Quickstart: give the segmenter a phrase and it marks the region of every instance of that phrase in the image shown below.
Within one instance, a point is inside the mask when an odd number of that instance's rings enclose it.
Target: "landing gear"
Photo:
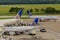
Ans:
[[[4,32],[3,35],[7,35],[10,36],[9,32]]]
[[[36,34],[29,33],[29,35],[35,36]]]
[[[23,34],[25,32],[20,32],[20,34]]]
[[[17,32],[15,32],[14,36],[19,35],[19,33]]]
[[[17,35],[23,34],[25,32],[15,32],[14,36]]]

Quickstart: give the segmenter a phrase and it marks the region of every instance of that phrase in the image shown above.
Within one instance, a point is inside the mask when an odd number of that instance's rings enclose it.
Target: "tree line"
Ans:
[[[40,14],[42,12],[45,14],[59,14],[60,12],[60,10],[56,10],[56,9],[52,7],[48,7],[44,9],[43,8],[41,9],[37,8],[33,9],[32,8],[28,10],[31,10],[29,11],[35,14],[38,14],[36,13]],[[26,10],[23,8],[12,7],[9,9],[9,13],[16,13],[21,9]],[[26,11],[27,13],[27,10]]]
[[[11,7],[9,10],[10,13],[16,13],[21,9],[25,9],[23,8]]]

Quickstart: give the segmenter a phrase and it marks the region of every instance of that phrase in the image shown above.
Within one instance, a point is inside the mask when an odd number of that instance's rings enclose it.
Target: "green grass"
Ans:
[[[0,18],[0,20],[8,19],[10,18]],[[21,20],[28,19],[30,18],[21,18]]]
[[[11,14],[8,12],[11,7],[16,7],[20,8],[20,7],[25,9],[24,12],[25,13],[27,12],[25,11],[32,8],[33,9],[37,8],[40,9],[44,8],[44,9],[48,7],[52,7],[56,9],[56,10],[60,10],[60,4],[21,4],[19,5],[0,5],[0,15],[17,15],[15,14]],[[39,14],[44,15],[44,14],[40,12],[41,13],[37,14],[39,15]],[[35,15],[37,15],[36,13]]]
[[[20,19],[29,19],[29,17],[23,17]],[[14,19],[12,18],[0,18],[0,20],[3,19]]]

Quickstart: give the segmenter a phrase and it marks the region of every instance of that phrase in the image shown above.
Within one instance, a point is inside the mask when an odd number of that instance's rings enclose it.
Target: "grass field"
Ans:
[[[56,9],[56,10],[60,10],[60,4],[22,4],[20,5],[0,5],[0,15],[14,15],[16,14],[11,14],[9,13],[9,9],[12,7],[16,7],[20,8],[20,7],[25,9],[24,12],[25,13],[27,9],[32,9],[30,8],[35,9],[36,8],[40,9],[44,8],[44,9],[48,7],[52,7]]]

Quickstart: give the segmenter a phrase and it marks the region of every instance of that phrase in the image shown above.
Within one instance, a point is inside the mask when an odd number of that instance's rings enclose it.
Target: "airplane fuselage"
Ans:
[[[3,19],[5,20],[0,20],[0,26],[4,26],[6,24],[15,24],[18,20],[20,22],[22,20],[18,19]]]
[[[23,33],[29,32],[27,34],[35,34],[35,31],[32,30],[39,28],[38,26],[17,26],[18,27],[14,26],[14,27],[4,27],[4,33],[6,35],[22,34]],[[9,33],[7,34],[7,33]],[[6,33],[6,34],[5,33]]]
[[[39,21],[50,20],[57,20],[59,18],[56,16],[28,16],[31,18],[39,18],[41,20]]]
[[[18,27],[14,26],[16,27],[4,27],[4,31],[14,32],[15,31],[19,31],[20,32],[33,29],[39,28],[36,26],[16,26]]]

